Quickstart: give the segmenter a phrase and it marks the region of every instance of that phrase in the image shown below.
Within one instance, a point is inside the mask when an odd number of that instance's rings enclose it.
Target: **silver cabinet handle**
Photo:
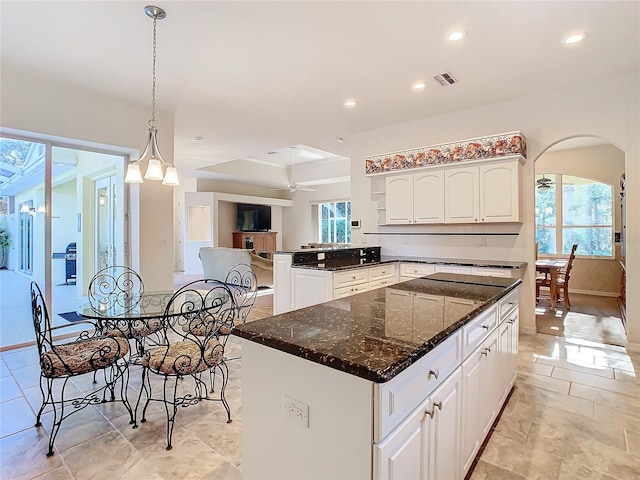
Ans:
[[[435,408],[436,406],[441,412],[442,408],[442,402],[437,402],[435,403],[434,404],[434,410]]]
[[[435,406],[430,410],[425,410],[425,414],[429,415],[430,418],[433,419],[435,412]]]
[[[433,370],[430,370],[429,373],[429,377],[434,376],[436,380],[437,379],[438,379],[439,374],[439,370],[437,369]]]
[[[482,325],[481,327],[484,329],[488,330],[490,328],[486,325]]]
[[[487,356],[487,352],[486,349],[482,351],[481,354],[483,356]]]
[[[491,352],[491,348],[490,347],[486,347],[485,350],[488,354],[489,353]]]

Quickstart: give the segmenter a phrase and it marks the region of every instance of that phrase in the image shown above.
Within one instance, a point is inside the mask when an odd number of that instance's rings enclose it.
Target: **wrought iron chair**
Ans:
[[[53,445],[63,421],[72,414],[90,405],[115,400],[116,383],[120,382],[120,397],[131,418],[130,423],[135,421],[132,409],[127,399],[128,365],[125,357],[129,351],[129,345],[127,339],[116,333],[112,335],[97,335],[94,323],[87,321],[79,321],[72,324],[52,327],[45,301],[37,283],[31,282],[32,313],[41,370],[40,385],[42,396],[42,404],[36,416],[36,427],[41,426],[41,417],[47,405],[53,406],[53,418],[48,447],[47,456],[54,455]],[[65,390],[70,378],[94,372],[94,381],[97,372],[102,372],[104,376],[104,384],[85,393],[84,397],[65,398]],[[87,329],[80,333],[75,340],[65,343],[54,342],[53,334],[64,333],[64,329],[87,323]],[[53,387],[57,380],[62,384],[60,389]]]
[[[146,422],[146,410],[152,400],[164,403],[167,416],[166,449],[172,449],[172,433],[178,407],[188,407],[206,400],[221,402],[227,413],[227,423],[232,423],[230,409],[225,397],[225,390],[228,380],[228,369],[224,359],[224,351],[228,335],[220,335],[220,328],[232,326],[235,307],[234,297],[228,286],[214,280],[206,281],[199,280],[189,283],[177,290],[168,303],[163,321],[163,332],[166,344],[146,350],[142,358],[142,385],[136,406],[136,413],[144,393],[146,398],[141,417],[141,423]],[[223,379],[219,397],[210,397],[206,384],[202,379],[202,374],[211,369],[218,369]],[[163,377],[162,396],[154,397],[150,377],[151,373]],[[188,386],[179,379],[190,380],[194,382]]]
[[[249,264],[237,264],[226,274],[225,283],[231,290],[234,297],[236,309],[234,313],[234,325],[238,323],[245,323],[257,297],[258,285],[257,275]],[[228,334],[231,332],[222,330],[220,334]]]
[[[139,274],[131,268],[124,266],[111,266],[102,269],[91,279],[88,289],[89,302],[93,310],[100,313],[107,314],[111,312],[128,312],[139,306],[143,300],[144,284]],[[99,322],[99,327],[104,331],[118,330],[128,339],[134,339],[136,347],[136,353],[135,358],[139,358],[143,354],[145,338],[158,333],[163,326],[160,318],[146,319]]]

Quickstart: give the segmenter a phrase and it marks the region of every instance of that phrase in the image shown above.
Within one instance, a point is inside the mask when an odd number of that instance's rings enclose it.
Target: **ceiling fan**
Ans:
[[[543,173],[542,177],[537,180],[536,181],[537,188],[540,190],[546,190],[550,188],[550,186],[554,184],[553,180],[547,177]]]
[[[289,185],[286,189],[274,189],[277,190],[287,190],[292,193],[298,191],[316,191],[311,188],[306,188],[299,185],[295,183],[294,177],[295,161],[295,151],[296,147],[292,145],[291,150],[292,156],[291,173]]]

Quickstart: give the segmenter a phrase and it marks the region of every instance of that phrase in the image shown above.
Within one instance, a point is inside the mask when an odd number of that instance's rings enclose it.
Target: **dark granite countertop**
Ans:
[[[521,280],[517,279],[440,273],[308,307],[241,325],[232,330],[233,335],[379,383],[387,382],[445,340],[454,332],[520,284]],[[421,303],[421,295],[429,295],[428,306]]]
[[[378,260],[371,260],[363,258],[350,258],[326,260],[300,264],[293,264],[292,268],[302,268],[334,271],[399,262],[432,264],[449,265],[514,269],[524,268],[527,262],[511,262],[491,260],[456,259],[421,257],[387,256],[383,256]]]

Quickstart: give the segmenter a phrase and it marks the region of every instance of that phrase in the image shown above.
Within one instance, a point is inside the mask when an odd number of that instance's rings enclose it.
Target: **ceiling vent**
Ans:
[[[434,78],[441,86],[445,86],[452,85],[458,83],[456,79],[454,79],[452,75],[449,73],[445,72],[445,73],[434,76]]]

